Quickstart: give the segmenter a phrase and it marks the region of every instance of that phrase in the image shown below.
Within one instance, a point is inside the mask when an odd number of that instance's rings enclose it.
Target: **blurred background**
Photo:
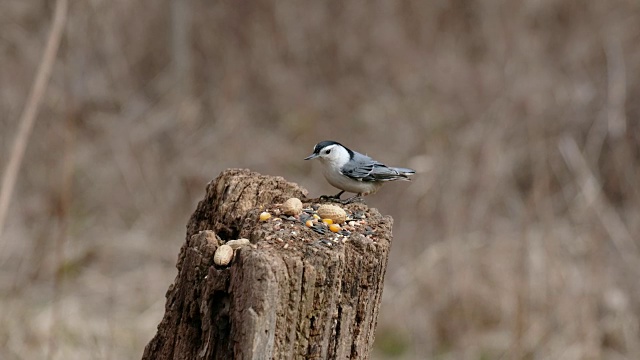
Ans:
[[[374,353],[374,359],[640,359],[640,333],[640,2],[630,0],[588,1],[555,0],[353,1],[298,2],[294,1],[114,0],[71,1],[61,48],[23,161],[0,243],[0,358],[5,359],[138,359],[164,314],[165,292],[176,276],[175,264],[189,216],[204,193],[205,185],[227,167],[240,167],[283,177],[308,189],[311,196],[336,193],[322,178],[319,164],[301,161],[319,140],[334,139],[390,165],[414,167],[419,172],[412,183],[390,183],[366,202],[396,220]],[[51,26],[55,0],[3,0],[0,4],[0,164],[4,175],[20,118]]]

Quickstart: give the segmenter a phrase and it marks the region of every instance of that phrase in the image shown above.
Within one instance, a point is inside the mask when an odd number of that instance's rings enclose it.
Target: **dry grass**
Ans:
[[[171,1],[71,1],[65,37],[25,158],[0,242],[0,358],[5,359],[138,359],[164,311],[164,292],[175,275],[174,265],[187,220],[208,181],[226,167],[245,167],[297,181],[315,194],[332,192],[314,165],[301,161],[319,139],[337,139],[393,165],[412,166],[422,171],[412,184],[392,184],[367,202],[395,218],[395,237],[386,284],[376,350],[376,358],[424,359],[428,355],[442,359],[640,359],[640,251],[640,190],[640,4],[623,0],[583,2],[552,0],[518,2],[469,0],[418,2],[315,2],[303,5],[292,1],[244,3],[196,0],[186,9]],[[0,4],[0,165],[5,169],[20,115],[50,27],[53,1],[4,0]]]

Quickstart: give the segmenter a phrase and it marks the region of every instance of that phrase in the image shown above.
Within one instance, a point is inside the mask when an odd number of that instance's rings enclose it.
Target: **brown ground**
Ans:
[[[505,359],[640,359],[640,254],[638,248],[640,220],[640,4],[635,1],[526,1],[472,0],[385,2],[273,2],[191,1],[192,9],[181,17],[177,1],[138,0],[72,1],[63,45],[18,180],[0,246],[0,359],[138,359],[163,315],[165,291],[176,275],[175,263],[189,217],[209,180],[228,167],[244,167],[299,183],[315,196],[335,191],[321,179],[319,164],[302,161],[318,140],[335,139],[391,165],[415,167],[419,172],[412,183],[389,184],[366,202],[394,218],[394,237],[376,343],[376,358]],[[4,0],[0,2],[0,160],[4,172],[20,114],[46,39],[54,0]],[[188,38],[179,35],[190,24]]]

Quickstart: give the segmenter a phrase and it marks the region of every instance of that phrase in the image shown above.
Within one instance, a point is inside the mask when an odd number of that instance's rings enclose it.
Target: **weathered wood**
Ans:
[[[261,223],[257,218],[262,210],[293,197],[299,197],[307,207],[318,200],[304,199],[307,191],[279,177],[265,176],[245,170],[232,169],[226,171],[208,185],[205,199],[200,202],[188,225],[186,241],[181,250],[177,264],[178,274],[167,293],[166,311],[155,336],[145,348],[143,359],[357,359],[368,358],[372,346],[390,245],[392,220],[361,204],[351,204],[344,207],[351,212],[364,212],[368,229],[366,234],[354,230],[348,237],[337,237],[334,233],[318,234],[298,222],[275,219]],[[214,250],[225,240],[248,237],[253,245],[239,249],[229,267],[216,267],[213,263]]]

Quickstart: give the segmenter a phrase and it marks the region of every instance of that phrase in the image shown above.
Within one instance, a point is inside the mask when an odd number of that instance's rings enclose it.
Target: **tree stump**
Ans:
[[[350,225],[344,225],[341,236],[330,231],[320,223],[311,228],[296,218],[278,214],[280,204],[292,197],[300,198],[308,212],[319,203],[319,199],[306,199],[306,190],[279,177],[265,176],[246,170],[232,169],[224,172],[207,186],[205,198],[198,205],[187,226],[187,235],[177,263],[178,275],[167,291],[166,311],[155,336],[145,348],[143,359],[367,359],[372,347],[390,246],[392,219],[363,204],[350,204],[342,207],[355,219]],[[216,266],[213,261],[215,249],[226,241],[245,237],[252,243],[237,250],[229,266]],[[265,221],[260,221],[259,214],[268,210],[273,216]]]

